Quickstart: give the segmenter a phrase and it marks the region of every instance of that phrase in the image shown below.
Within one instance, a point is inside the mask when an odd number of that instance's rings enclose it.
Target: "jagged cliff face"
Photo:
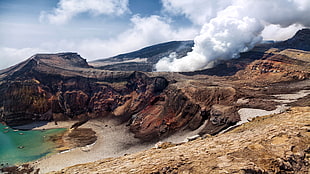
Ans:
[[[5,122],[9,125],[18,125],[40,120],[56,121],[60,120],[77,119],[85,119],[111,116],[128,122],[130,130],[135,133],[137,137],[145,140],[149,140],[169,134],[185,126],[191,129],[194,129],[200,126],[204,120],[208,118],[208,113],[212,104],[217,103],[217,99],[225,90],[221,91],[221,88],[215,88],[205,91],[205,99],[211,100],[206,104],[202,104],[204,99],[198,99],[192,98],[191,95],[199,95],[197,90],[193,88],[183,90],[184,85],[179,85],[176,81],[172,82],[168,80],[163,75],[156,75],[139,72],[120,72],[99,70],[91,68],[80,56],[74,53],[63,53],[61,54],[44,54],[36,55],[14,67],[1,71],[0,97],[1,99],[1,120]],[[234,92],[227,94],[227,96],[235,96]]]
[[[141,73],[127,72],[129,73],[122,72],[100,71],[90,68],[84,59],[75,54],[67,53],[69,54],[43,55],[35,55],[25,62],[12,68],[2,72],[1,88],[3,105],[2,110],[3,114],[2,118],[9,123],[12,117],[12,124],[14,124],[14,116],[18,111],[22,114],[26,113],[38,115],[38,119],[55,119],[75,118],[87,114],[93,117],[107,114],[103,112],[111,112],[131,98],[134,92],[138,96],[145,93],[150,93],[149,97],[154,94],[163,90],[169,83],[163,78],[159,77],[151,78]],[[25,120],[29,119],[25,115]],[[31,119],[37,119],[32,117]]]
[[[127,124],[136,137],[145,140],[163,137],[183,128],[194,130],[200,126],[207,120],[200,134],[215,134],[228,127],[237,123],[240,119],[237,111],[241,107],[246,107],[270,110],[275,109],[277,103],[253,98],[264,98],[271,94],[286,92],[287,83],[282,82],[300,81],[309,79],[310,69],[309,70],[310,54],[308,50],[288,49],[283,49],[283,42],[280,48],[271,48],[274,44],[261,45],[246,53],[242,54],[240,58],[222,62],[212,69],[188,73],[151,73],[132,71],[111,71],[94,68],[76,53],[44,54],[35,55],[23,62],[13,67],[0,71],[0,119],[10,125],[18,125],[38,120],[44,120],[53,121],[73,119],[86,119],[102,117],[109,117],[121,120]],[[239,98],[248,99],[249,102],[241,104],[237,102]],[[304,37],[305,30],[295,35]],[[289,91],[300,90],[299,86]],[[159,54],[157,49],[152,55]],[[309,40],[309,37],[301,39]],[[308,88],[304,84],[303,88]]]

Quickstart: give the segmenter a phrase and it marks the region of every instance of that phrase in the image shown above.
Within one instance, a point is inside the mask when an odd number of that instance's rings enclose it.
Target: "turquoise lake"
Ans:
[[[56,135],[62,133],[66,130],[65,128],[61,129],[36,130],[25,131],[15,130],[1,124],[0,125],[0,164],[5,165],[14,165],[36,160],[47,155],[51,154],[56,152],[56,144],[51,141],[48,141],[51,136]]]

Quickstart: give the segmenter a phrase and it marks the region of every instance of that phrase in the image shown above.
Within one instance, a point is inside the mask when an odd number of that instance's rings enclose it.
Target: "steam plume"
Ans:
[[[164,57],[157,63],[155,67],[157,71],[172,71],[176,72],[197,70],[205,68],[211,68],[216,61],[226,59],[237,58],[240,52],[245,52],[252,48],[262,40],[261,33],[266,25],[272,24],[276,24],[283,27],[287,27],[293,24],[300,24],[304,26],[310,26],[310,20],[307,14],[310,10],[310,1],[296,0],[275,0],[271,1],[263,0],[258,1],[250,0],[241,0],[237,1],[231,1],[227,7],[220,11],[218,11],[216,17],[212,18],[204,23],[199,35],[195,37],[193,51],[187,54],[188,55],[179,59],[173,54],[168,57]]]

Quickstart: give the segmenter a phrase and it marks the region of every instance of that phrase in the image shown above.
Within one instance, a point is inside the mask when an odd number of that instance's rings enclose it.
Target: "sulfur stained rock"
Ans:
[[[35,119],[40,119],[41,116],[49,111],[50,103],[49,98],[49,94],[44,90],[37,84],[33,84],[32,81],[28,81],[24,83],[20,82],[12,82],[8,83],[2,94],[3,105],[3,109],[2,114],[5,114],[6,122],[12,125],[18,125],[20,121],[23,124],[31,122]],[[16,115],[18,115],[17,117],[16,119]]]
[[[203,128],[199,134],[202,135],[207,134],[214,135],[221,131],[222,130],[230,126],[236,124],[239,120],[240,122],[240,117],[237,111],[238,111],[238,108],[235,106],[228,106],[220,105],[216,104],[211,107],[210,116],[208,122],[204,128]]]
[[[80,91],[66,91],[63,96],[64,96],[64,99],[65,103],[64,103],[66,110],[66,114],[69,115],[77,115],[80,113],[86,112],[84,111],[87,110],[88,106],[88,99],[89,101],[88,95],[83,92],[84,91],[78,90]]]

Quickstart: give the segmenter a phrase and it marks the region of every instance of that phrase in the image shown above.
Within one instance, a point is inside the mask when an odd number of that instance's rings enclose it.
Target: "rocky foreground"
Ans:
[[[296,107],[287,112],[280,114],[266,116],[254,119],[253,121],[242,125],[227,133],[202,139],[198,139],[184,144],[163,144],[158,147],[146,151],[117,158],[109,158],[90,163],[73,166],[54,173],[137,173],[227,173],[310,173],[310,107]]]

